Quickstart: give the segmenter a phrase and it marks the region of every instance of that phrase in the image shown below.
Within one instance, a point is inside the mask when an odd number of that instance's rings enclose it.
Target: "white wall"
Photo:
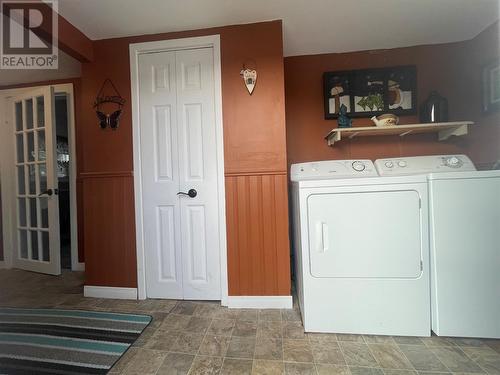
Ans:
[[[59,67],[55,70],[35,70],[31,69],[27,70],[6,70],[0,69],[0,87],[3,86],[28,83],[42,82],[52,80],[81,77],[81,63],[77,60],[60,50],[59,51]]]
[[[11,222],[8,218],[12,216],[13,203],[10,197],[15,182],[13,174],[13,168],[8,167],[14,163],[13,159],[14,155],[13,146],[14,148],[14,138],[13,127],[10,118],[11,110],[10,101],[5,98],[0,92],[0,113],[6,114],[0,118],[0,176],[2,184],[1,195],[2,193],[2,217],[3,229],[4,259],[0,264],[0,268],[11,266],[11,257],[13,245]]]

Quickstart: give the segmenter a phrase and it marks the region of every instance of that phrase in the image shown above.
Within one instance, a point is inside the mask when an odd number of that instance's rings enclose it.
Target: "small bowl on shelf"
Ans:
[[[399,117],[393,114],[384,114],[377,117],[378,116],[374,116],[370,119],[374,122],[375,125],[380,127],[387,126],[393,126],[397,125],[399,121]]]

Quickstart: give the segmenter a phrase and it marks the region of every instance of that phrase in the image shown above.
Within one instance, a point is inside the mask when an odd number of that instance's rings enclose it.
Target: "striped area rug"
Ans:
[[[152,317],[145,315],[126,314],[75,310],[48,309],[0,308],[0,374],[106,374],[113,365],[139,336],[151,321]]]

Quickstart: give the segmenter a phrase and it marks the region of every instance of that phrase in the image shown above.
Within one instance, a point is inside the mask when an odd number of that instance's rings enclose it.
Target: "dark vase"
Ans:
[[[448,121],[448,103],[447,99],[439,95],[436,91],[432,91],[426,101],[421,105],[420,112],[420,122],[425,123],[444,122]]]

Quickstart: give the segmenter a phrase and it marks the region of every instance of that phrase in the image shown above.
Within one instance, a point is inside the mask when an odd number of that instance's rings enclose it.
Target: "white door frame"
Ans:
[[[150,53],[209,47],[213,48],[214,58],[215,119],[216,125],[217,171],[218,198],[219,204],[218,216],[219,222],[220,265],[221,283],[221,305],[227,305],[228,294],[227,263],[226,223],[225,204],[224,162],[223,143],[222,97],[221,78],[220,35],[211,35],[209,36],[175,39],[132,44],[129,45],[131,73],[132,111],[133,146],[135,215],[136,227],[137,269],[138,291],[138,298],[143,299],[147,298],[146,291],[144,237],[143,232],[142,182],[141,165],[140,130],[140,115],[138,61],[139,55]]]
[[[70,164],[69,168],[70,176],[70,203],[71,237],[71,267],[72,271],[83,271],[85,268],[85,263],[78,261],[78,234],[77,211],[76,176],[77,171],[76,148],[75,115],[74,89],[72,82],[67,84],[45,85],[53,87],[55,95],[60,94],[66,94],[68,97],[68,139],[70,156]],[[8,147],[0,147],[0,173],[3,181],[10,182],[7,184],[2,183],[3,224],[4,242],[4,268],[12,268],[14,255],[14,246],[15,242],[13,236],[15,228],[15,224],[12,218],[16,218],[15,204],[11,204],[15,201],[15,170],[13,160],[14,150],[12,144]],[[4,134],[10,137],[5,139],[12,139],[13,129],[4,128],[12,125],[12,109],[7,107],[8,98],[20,95],[35,88],[44,86],[36,85],[36,86],[14,89],[0,90],[0,108],[5,109],[1,112],[0,119],[0,135]]]

